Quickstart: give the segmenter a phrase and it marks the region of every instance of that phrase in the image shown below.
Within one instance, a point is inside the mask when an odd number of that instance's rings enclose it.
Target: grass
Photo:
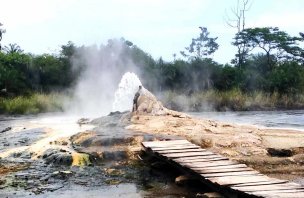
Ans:
[[[237,111],[260,110],[271,110],[294,109],[304,109],[304,94],[292,95],[273,93],[272,94],[259,91],[254,92],[250,93],[245,93],[238,89],[234,89],[229,91],[220,91],[210,90],[192,94],[192,95],[179,94],[175,92],[170,91],[162,93],[160,98],[164,105],[169,108],[180,111]]]
[[[33,114],[45,112],[51,112],[62,111],[63,102],[65,98],[63,95],[57,93],[45,94],[41,94],[35,93],[35,94],[28,96],[19,96],[11,98],[4,98],[0,97],[0,113],[11,114]]]

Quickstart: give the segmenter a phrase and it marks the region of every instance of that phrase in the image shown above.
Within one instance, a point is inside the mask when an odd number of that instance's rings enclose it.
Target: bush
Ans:
[[[49,112],[62,111],[62,107],[63,103],[65,97],[62,95],[52,93],[54,94],[34,94],[30,96],[20,96],[12,98],[0,98],[0,113],[15,114],[33,114],[45,112]]]

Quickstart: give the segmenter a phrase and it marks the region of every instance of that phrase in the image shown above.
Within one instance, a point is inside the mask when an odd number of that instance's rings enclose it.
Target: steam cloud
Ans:
[[[112,111],[112,106],[114,99],[115,90],[118,88],[118,84],[123,74],[127,71],[132,71],[136,73],[138,69],[131,59],[127,52],[127,47],[123,40],[109,40],[107,45],[84,47],[79,48],[73,60],[73,67],[77,70],[82,69],[80,77],[73,93],[72,100],[66,108],[67,112],[79,115],[80,116],[93,117],[105,115]]]

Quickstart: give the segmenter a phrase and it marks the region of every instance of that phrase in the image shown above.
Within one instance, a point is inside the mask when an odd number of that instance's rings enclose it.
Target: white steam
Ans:
[[[135,73],[128,72],[124,74],[119,84],[118,88],[115,93],[115,99],[113,103],[113,111],[118,111],[122,112],[124,111],[131,110],[132,109],[133,99],[135,94],[138,90],[140,85],[142,85],[141,81],[139,79]]]
[[[122,76],[127,71],[137,71],[137,68],[128,54],[126,46],[122,40],[109,40],[107,45],[102,45],[99,47],[95,46],[78,48],[75,56],[73,60],[73,65],[76,71],[80,71],[80,77],[73,91],[71,100],[66,108],[67,112],[80,116],[91,117],[106,115],[112,111],[115,91]]]

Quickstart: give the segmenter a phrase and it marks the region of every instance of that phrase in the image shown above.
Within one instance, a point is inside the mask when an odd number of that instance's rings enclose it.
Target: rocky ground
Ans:
[[[205,192],[209,188],[203,189],[175,185],[174,180],[180,173],[171,168],[168,175],[166,165],[157,163],[140,152],[140,141],[169,138],[165,135],[156,135],[130,131],[125,129],[126,124],[130,123],[130,114],[113,113],[113,114],[94,120],[89,124],[87,120],[80,120],[78,124],[82,127],[62,127],[42,124],[38,123],[17,127],[13,125],[10,129],[0,133],[0,157],[0,197],[72,197],[151,197],[160,196],[181,197],[196,197],[197,194]],[[76,129],[83,132],[71,132]],[[61,130],[70,131],[63,134]],[[179,137],[169,136],[175,138]]]
[[[13,126],[2,126],[0,134],[0,197],[65,197],[74,193],[72,197],[82,197],[87,194],[93,197],[120,197],[153,197],[157,196],[164,197],[206,197],[205,193],[212,191],[206,187],[195,188],[197,182],[187,186],[187,182],[180,182],[180,172],[140,153],[140,143],[143,141],[173,139],[186,139],[198,145],[248,165],[270,176],[302,183],[304,174],[304,133],[299,131],[270,129],[251,126],[217,122],[206,119],[197,119],[184,114],[166,109],[150,92],[144,92],[138,99],[138,109],[134,112],[114,113],[91,121],[83,118],[73,125],[41,124],[22,125],[18,127]],[[182,187],[175,184],[175,178],[178,185],[183,183]]]
[[[185,114],[169,110],[164,107],[154,98],[144,95],[141,99],[146,102],[139,101],[139,109],[133,113],[129,124],[126,128],[132,131],[137,131],[144,132],[148,134],[157,134],[178,136],[186,139],[196,144],[232,159],[248,165],[270,176],[284,179],[293,180],[302,183],[304,174],[304,133],[300,131],[284,129],[276,129],[260,128],[255,126],[245,125],[239,125],[228,123],[217,122],[209,119],[196,119]],[[157,104],[153,111],[147,111],[147,106],[152,106]]]

